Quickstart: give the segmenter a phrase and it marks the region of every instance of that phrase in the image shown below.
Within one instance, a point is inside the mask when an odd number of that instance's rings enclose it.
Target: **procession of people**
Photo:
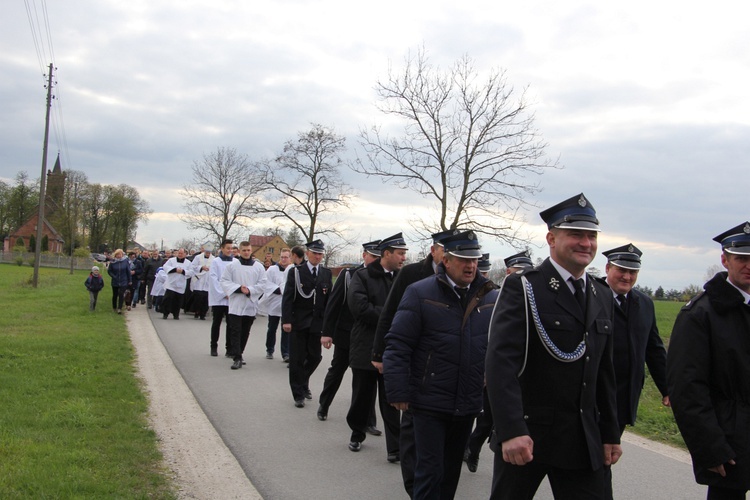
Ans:
[[[532,499],[545,477],[557,499],[617,499],[611,480],[622,452],[620,439],[626,426],[635,424],[647,366],[666,407],[671,407],[692,457],[696,481],[707,486],[708,499],[742,499],[750,488],[750,223],[745,222],[717,236],[723,268],[678,314],[668,351],[659,335],[653,301],[635,288],[644,253],[632,242],[606,251],[605,275],[599,278],[586,272],[598,252],[599,221],[592,203],[582,192],[539,213],[547,228],[548,257],[535,267],[527,251],[505,258],[507,275],[500,285],[485,277],[491,263],[474,231],[457,229],[435,233],[426,259],[404,266],[409,250],[402,233],[362,244],[362,264],[341,270],[337,278],[322,263],[327,248],[320,239],[281,252],[280,262],[254,260],[249,242],[222,241],[216,257],[208,247],[190,261],[181,248],[166,263],[148,259],[136,269],[151,302],[162,287],[164,299],[152,301],[164,318],[179,319],[188,279],[192,279],[192,314],[203,320],[210,307],[213,321],[206,329],[207,354],[217,357],[222,320],[226,320],[225,353],[235,371],[244,366],[243,352],[257,313],[269,316],[265,358],[274,360],[277,328],[281,326],[280,352],[289,369],[290,408],[303,408],[315,397],[309,381],[322,360],[322,348],[335,350],[320,394],[316,417],[324,422],[347,368],[352,370],[351,404],[346,419],[351,430],[347,446],[354,454],[363,448],[368,434],[378,435],[378,415],[385,433],[387,462],[399,463],[405,494],[414,499],[454,498],[464,461],[470,472],[476,472],[481,448],[488,440],[494,453],[493,478],[486,495],[494,499]],[[113,277],[113,309],[122,311],[122,289],[133,284],[121,250],[109,272]],[[142,290],[135,302],[146,300]]]

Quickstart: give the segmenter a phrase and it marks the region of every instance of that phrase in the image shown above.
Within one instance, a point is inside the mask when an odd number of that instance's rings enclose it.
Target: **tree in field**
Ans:
[[[106,249],[121,248],[126,249],[128,241],[134,238],[139,222],[146,222],[151,211],[147,202],[140,198],[138,191],[134,187],[123,184],[116,186],[96,184],[88,184],[83,191],[81,203],[82,217],[83,224],[89,236],[89,247],[94,251],[102,251]]]
[[[88,184],[87,175],[83,172],[72,170],[66,171],[66,180],[63,193],[62,201],[62,205],[54,215],[51,221],[54,227],[58,229],[66,243],[66,248],[63,250],[67,253],[71,253],[71,242],[75,247],[79,246],[78,242],[83,241],[84,236],[82,220],[83,210],[83,195],[87,190]]]
[[[706,282],[710,280],[718,273],[725,270],[720,264],[714,264],[710,266],[709,266],[706,271],[703,277],[703,281]]]
[[[534,126],[534,117],[525,98],[525,89],[516,97],[513,87],[508,84],[504,70],[492,70],[484,77],[480,76],[471,58],[463,56],[448,71],[432,65],[421,49],[415,57],[408,56],[401,72],[389,71],[387,78],[377,83],[378,108],[385,114],[398,120],[403,128],[401,135],[391,137],[376,126],[360,131],[360,142],[367,156],[351,164],[354,171],[378,177],[403,189],[413,190],[432,202],[435,217],[411,221],[413,227],[425,237],[431,232],[458,228],[471,229],[519,247],[529,239],[518,233],[518,224],[522,219],[519,209],[531,204],[529,198],[539,190],[539,184],[531,179],[558,165],[545,157],[546,144]]]
[[[184,185],[180,194],[184,201],[184,212],[179,216],[190,229],[200,231],[213,240],[222,241],[232,235],[237,235],[241,229],[246,229],[255,212],[260,182],[260,178],[253,165],[244,154],[240,154],[233,148],[219,147],[216,151],[203,155],[202,159],[193,163],[191,183]]]
[[[21,171],[16,174],[14,186],[10,186],[4,183],[0,192],[0,233],[6,235],[17,229],[38,211],[39,190],[38,182],[30,180],[26,172]]]
[[[345,151],[345,138],[335,134],[332,129],[314,123],[309,131],[299,133],[297,139],[286,142],[280,155],[272,161],[261,162],[258,166],[263,172],[262,188],[266,197],[263,204],[258,207],[258,213],[289,224],[300,232],[304,241],[309,242],[324,236],[342,236],[343,229],[337,219],[341,210],[349,207],[349,199],[353,194],[351,188],[341,180],[339,168],[342,162],[340,155]]]

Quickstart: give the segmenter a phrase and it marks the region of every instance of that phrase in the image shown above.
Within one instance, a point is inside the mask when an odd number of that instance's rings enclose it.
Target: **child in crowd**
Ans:
[[[151,294],[153,298],[154,308],[157,313],[161,312],[161,306],[164,294],[165,294],[166,273],[161,266],[157,270],[153,286],[151,288]]]
[[[90,274],[87,278],[85,282],[86,289],[89,291],[90,297],[90,311],[94,311],[96,306],[98,294],[100,290],[104,287],[104,282],[102,277],[100,273],[99,267],[93,266]]]

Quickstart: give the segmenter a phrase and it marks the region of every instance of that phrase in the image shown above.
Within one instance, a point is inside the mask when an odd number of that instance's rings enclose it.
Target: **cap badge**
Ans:
[[[549,286],[554,290],[558,290],[560,286],[560,282],[554,277],[552,277],[549,282]]]
[[[583,195],[582,194],[578,201],[579,206],[582,207],[582,208],[587,206],[587,201]]]
[[[750,234],[750,223],[746,223],[746,224],[743,229],[743,232],[746,234]]]
[[[628,251],[631,253],[633,253],[635,249],[634,248],[632,244],[628,247]]]

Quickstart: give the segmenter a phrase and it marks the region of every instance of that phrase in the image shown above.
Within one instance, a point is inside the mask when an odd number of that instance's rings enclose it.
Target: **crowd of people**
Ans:
[[[273,360],[279,326],[281,359],[288,363],[291,403],[301,409],[314,398],[308,382],[322,360],[322,348],[335,350],[318,401],[316,417],[323,422],[348,368],[352,370],[352,396],[346,420],[350,428],[349,451],[360,452],[369,434],[378,434],[376,406],[383,424],[388,462],[399,463],[405,492],[414,499],[454,498],[463,464],[476,473],[481,448],[487,440],[495,454],[490,499],[531,499],[546,476],[556,499],[610,499],[617,496],[612,487],[612,467],[623,453],[619,441],[627,425],[634,425],[647,367],[667,407],[671,407],[693,459],[696,481],[708,486],[708,499],[741,499],[750,488],[750,223],[745,222],[717,236],[724,268],[679,312],[668,353],[660,337],[652,299],[635,289],[643,252],[631,243],[602,252],[607,259],[604,277],[593,277],[585,271],[597,254],[599,224],[593,204],[581,193],[541,212],[548,229],[549,257],[535,267],[526,251],[505,258],[506,277],[500,287],[486,277],[491,265],[474,231],[449,230],[434,234],[429,256],[406,266],[408,247],[401,233],[363,244],[362,264],[342,270],[336,280],[322,262],[326,247],[320,239],[281,252],[280,262],[254,260],[250,243],[224,240],[215,256],[210,247],[189,258],[183,248],[164,260],[147,255],[125,257],[118,249],[107,271],[112,277],[113,311],[141,303],[177,320],[182,309],[203,320],[211,309],[210,356],[217,356],[222,321],[226,319],[225,352],[235,371],[244,365],[243,354],[256,314],[267,314],[266,357]],[[100,278],[96,267],[87,280],[93,310]]]

